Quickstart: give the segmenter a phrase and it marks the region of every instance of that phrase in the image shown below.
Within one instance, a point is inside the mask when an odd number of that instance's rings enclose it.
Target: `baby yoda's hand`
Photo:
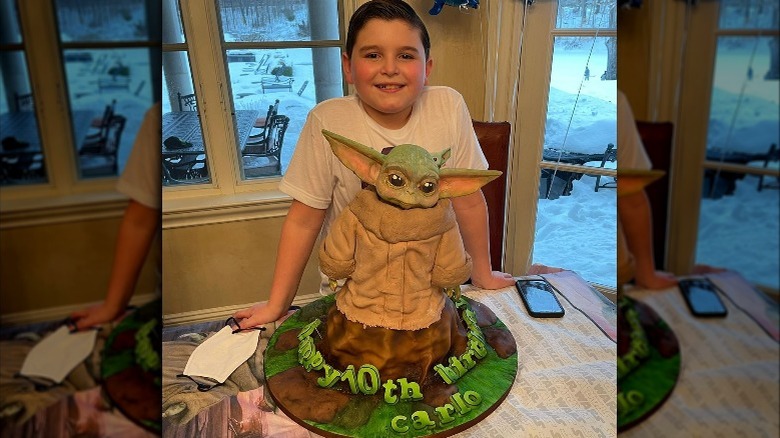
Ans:
[[[453,299],[453,301],[458,301],[461,297],[461,290],[459,285],[457,285],[453,287],[446,287],[444,288],[444,292],[446,293],[449,298]]]

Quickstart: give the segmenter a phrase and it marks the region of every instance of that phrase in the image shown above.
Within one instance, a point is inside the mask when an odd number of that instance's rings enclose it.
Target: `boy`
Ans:
[[[334,156],[320,130],[327,129],[379,150],[405,143],[417,144],[435,153],[451,146],[453,154],[444,167],[487,169],[487,163],[476,139],[468,110],[461,95],[448,87],[425,87],[434,62],[429,58],[430,40],[423,22],[410,6],[400,0],[374,0],[359,7],[350,20],[345,52],[342,61],[347,81],[355,87],[356,95],[328,100],[313,108],[302,131],[290,166],[280,185],[280,189],[294,198],[283,226],[269,302],[256,305],[233,314],[243,329],[275,321],[286,312],[295,295],[304,268],[321,229],[327,231],[331,223],[360,190],[360,180]],[[493,289],[511,286],[515,283],[511,275],[490,270],[487,209],[482,191],[452,200],[467,252],[473,257],[472,281],[479,287]]]
[[[117,184],[117,190],[131,198],[121,221],[116,243],[115,254],[105,300],[99,304],[73,312],[70,316],[76,329],[80,330],[117,320],[125,314],[126,307],[133,294],[138,277],[159,230],[161,207],[160,155],[161,135],[161,105],[158,101],[145,115],[126,166]],[[159,248],[155,248],[156,253],[155,257],[159,259]],[[159,296],[159,290],[155,293]]]
[[[652,222],[651,207],[645,189],[622,197],[618,200],[618,277],[630,280],[631,276],[637,286],[647,289],[664,289],[677,285],[677,280],[673,275],[655,269],[652,236]],[[650,170],[652,166],[636,127],[636,123],[631,106],[623,92],[618,89],[618,142],[621,146],[618,150],[618,161],[620,168],[631,169]]]

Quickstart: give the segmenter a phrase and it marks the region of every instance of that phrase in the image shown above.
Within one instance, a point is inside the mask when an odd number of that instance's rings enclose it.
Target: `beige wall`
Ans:
[[[280,231],[284,218],[280,217],[171,229],[163,231],[163,288],[164,292],[163,311],[164,315],[264,301],[268,300]],[[318,290],[320,280],[317,268],[317,258],[315,250],[306,268],[298,294],[311,294]]]
[[[639,120],[649,120],[647,112],[649,95],[651,39],[647,37],[652,33],[652,25],[654,17],[650,14],[648,8],[638,9],[624,9],[620,8],[618,14],[618,86],[625,94],[631,104],[635,117]]]
[[[163,311],[165,315],[264,301],[268,299],[279,236],[283,217],[164,230],[163,235],[163,282],[164,298]],[[432,41],[431,57],[434,61],[434,68],[429,81],[430,85],[445,85],[457,89],[464,97],[473,118],[482,120],[484,103],[484,42],[487,37],[482,35],[484,14],[464,14],[448,6],[436,17],[428,15],[427,9],[430,5],[415,4],[415,8],[425,23]],[[319,283],[316,250],[309,262],[298,291],[298,295],[316,293]]]
[[[6,315],[14,313],[36,311],[52,307],[69,306],[102,300],[105,296],[120,218],[89,220],[57,224],[7,229],[0,232],[0,279],[0,296],[2,303],[0,313]],[[156,265],[160,258],[149,258],[143,270],[135,293],[153,293],[157,282]]]
[[[431,57],[434,62],[433,71],[429,79],[429,85],[445,85],[457,90],[463,95],[473,119],[483,120],[485,96],[485,49],[487,36],[483,34],[487,27],[483,22],[487,12],[467,14],[458,11],[457,8],[445,7],[439,15],[433,17],[426,12],[430,5],[426,3],[425,8],[415,4],[415,9],[425,23],[431,37]]]

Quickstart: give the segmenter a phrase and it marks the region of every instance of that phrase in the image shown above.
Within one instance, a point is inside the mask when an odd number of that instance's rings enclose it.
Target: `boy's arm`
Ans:
[[[478,191],[469,195],[451,199],[455,211],[460,231],[463,237],[465,248],[473,261],[472,281],[475,286],[485,289],[497,289],[514,285],[515,281],[511,275],[498,271],[492,271],[490,253],[488,218],[487,206],[482,191]]]
[[[262,325],[277,320],[287,311],[295,296],[305,267],[309,258],[325,217],[326,210],[312,208],[294,199],[283,224],[280,240],[277,252],[277,259],[268,303],[259,303],[247,309],[240,310],[233,315],[239,322],[239,328],[248,328]]]
[[[160,218],[160,211],[146,206],[136,201],[131,199],[126,209],[120,226],[115,249],[115,253],[106,297],[103,303],[74,312],[70,315],[79,330],[115,320],[123,313],[128,302],[134,291],[137,279],[158,229]]]
[[[634,193],[620,197],[618,204],[618,213],[620,222],[624,231],[627,245],[635,260],[635,283],[639,286],[650,289],[661,289],[671,287],[677,284],[677,280],[670,274],[656,270],[654,263],[654,254],[652,242],[652,224],[651,207],[644,189]]]

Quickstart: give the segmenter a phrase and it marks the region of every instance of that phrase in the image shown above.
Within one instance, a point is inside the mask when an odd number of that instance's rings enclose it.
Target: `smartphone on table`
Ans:
[[[516,285],[519,293],[529,314],[533,317],[540,318],[559,318],[563,316],[565,312],[558,299],[552,286],[544,280],[517,280]]]
[[[727,314],[727,310],[717,293],[715,286],[707,278],[698,278],[696,279],[683,279],[679,281],[679,288],[691,313],[695,316],[702,317],[725,317]]]

